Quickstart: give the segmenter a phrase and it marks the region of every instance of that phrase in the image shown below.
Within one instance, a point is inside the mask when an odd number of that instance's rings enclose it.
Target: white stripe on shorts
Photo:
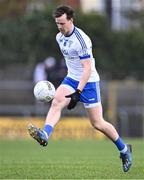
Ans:
[[[67,89],[71,91],[71,93],[74,93],[75,91],[76,90],[72,87],[66,84],[61,84],[61,86],[63,86],[67,88]]]

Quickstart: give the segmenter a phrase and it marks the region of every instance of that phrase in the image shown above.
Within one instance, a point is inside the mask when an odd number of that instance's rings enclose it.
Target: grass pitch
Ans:
[[[50,140],[47,147],[43,147],[38,144],[33,140],[0,140],[0,179],[144,179],[144,143],[143,139],[135,140],[125,140],[133,145],[133,165],[129,172],[125,173],[122,171],[121,162],[119,158],[119,154],[116,148],[110,141],[106,140],[76,140],[78,141],[70,140],[60,140],[54,141]]]

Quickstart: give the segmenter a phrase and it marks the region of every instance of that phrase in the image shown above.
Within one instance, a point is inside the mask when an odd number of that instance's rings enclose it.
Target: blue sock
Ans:
[[[125,144],[121,138],[120,137],[115,141],[114,142],[114,143],[117,147],[119,151],[121,151],[125,148]]]
[[[50,136],[53,130],[53,127],[49,125],[45,125],[43,129],[48,135],[49,136]]]

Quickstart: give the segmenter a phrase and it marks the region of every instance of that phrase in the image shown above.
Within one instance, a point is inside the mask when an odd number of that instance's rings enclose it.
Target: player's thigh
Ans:
[[[71,94],[71,91],[66,87],[62,85],[60,85],[57,89],[55,94],[54,101],[56,101],[58,103],[62,104],[64,106],[68,105],[68,104],[70,100],[70,99],[65,97],[66,95]]]
[[[87,112],[89,118],[91,122],[92,123],[97,122],[103,120],[103,112],[101,103],[98,104],[94,107],[89,108],[85,108]]]

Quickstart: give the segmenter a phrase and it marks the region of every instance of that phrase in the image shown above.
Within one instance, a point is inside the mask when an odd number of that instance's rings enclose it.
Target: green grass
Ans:
[[[144,142],[142,139],[138,140],[131,140],[127,141],[133,145],[133,165],[129,172],[125,173],[122,170],[118,152],[114,145],[108,140],[102,141],[98,140],[76,141],[68,140],[50,141],[47,147],[42,147],[33,140],[0,140],[0,179],[144,179]]]

